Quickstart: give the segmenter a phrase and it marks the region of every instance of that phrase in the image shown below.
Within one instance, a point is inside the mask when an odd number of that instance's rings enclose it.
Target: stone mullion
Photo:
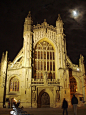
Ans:
[[[16,84],[16,91],[17,91],[17,79],[15,83],[16,83],[15,86]]]
[[[40,75],[39,75],[41,79],[41,50],[39,50],[40,54]]]
[[[43,51],[43,74],[44,72],[44,49]],[[44,77],[44,74],[43,75]]]
[[[49,72],[50,70],[50,49],[49,51]]]
[[[14,86],[14,81],[12,81],[12,91],[15,91],[13,90]]]
[[[38,77],[38,48],[37,50],[37,79]]]
[[[53,51],[52,53],[52,77],[53,75]]]
[[[47,49],[46,51],[46,72],[47,70]],[[46,47],[47,47],[47,46],[46,45]]]

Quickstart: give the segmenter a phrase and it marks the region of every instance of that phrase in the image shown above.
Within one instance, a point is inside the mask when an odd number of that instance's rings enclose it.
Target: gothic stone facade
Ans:
[[[83,105],[82,100],[86,101],[85,87],[85,83],[84,79],[85,75],[84,63],[84,57],[80,54],[79,65],[77,65],[73,64],[67,55],[66,46],[66,42],[65,35],[63,31],[63,23],[59,14],[58,17],[56,21],[56,27],[54,27],[46,22],[46,19],[42,24],[32,25],[32,23],[31,14],[29,13],[27,17],[26,19],[25,17],[23,36],[24,40],[22,49],[20,51],[13,61],[14,62],[7,61],[7,53],[2,55],[0,77],[0,107],[3,107],[3,101],[7,108],[8,101],[10,101],[10,107],[12,106],[13,102],[18,102],[20,99],[20,106],[27,108],[31,107],[35,108],[40,107],[51,107],[55,108],[57,107],[61,107],[63,99],[64,97],[68,101],[68,105],[71,106],[71,98],[74,93],[77,97],[79,101],[78,107]]]

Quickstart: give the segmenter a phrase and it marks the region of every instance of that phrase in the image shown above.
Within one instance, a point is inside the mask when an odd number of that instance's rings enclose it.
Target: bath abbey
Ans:
[[[84,58],[80,53],[79,64],[77,65],[72,63],[67,54],[66,45],[66,37],[64,33],[63,22],[59,13],[56,22],[56,26],[50,25],[47,22],[44,18],[44,22],[40,24],[34,25],[31,16],[31,15],[30,11],[25,19],[24,25],[23,36],[24,41],[23,42],[23,46],[17,55],[12,62],[8,60],[8,52],[2,53],[2,57],[0,65],[0,106],[1,108],[5,106],[7,108],[9,103],[9,107],[12,107],[13,103],[18,103],[16,102],[20,101],[20,106],[26,108],[36,108],[51,107],[53,108],[62,107],[62,103],[64,98],[68,101],[68,106],[71,107],[71,99],[74,93],[78,99],[78,106],[83,106],[85,105],[86,97],[85,70],[84,63]]]

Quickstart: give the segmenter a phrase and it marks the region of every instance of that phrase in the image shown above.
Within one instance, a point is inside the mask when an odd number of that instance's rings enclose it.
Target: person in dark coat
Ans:
[[[17,108],[18,108],[20,104],[20,99],[19,102],[17,104]]]
[[[72,103],[74,111],[74,115],[77,115],[77,108],[78,100],[75,96],[74,94],[71,100],[71,105]]]
[[[63,111],[63,115],[64,115],[65,110],[66,111],[66,115],[68,115],[68,110],[67,112],[68,104],[68,103],[65,99],[65,97],[62,104]]]

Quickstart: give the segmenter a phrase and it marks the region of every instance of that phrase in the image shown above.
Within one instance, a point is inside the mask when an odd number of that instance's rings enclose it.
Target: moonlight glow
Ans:
[[[79,6],[78,8],[72,9],[69,10],[70,14],[70,17],[74,19],[78,22],[80,22],[83,17],[84,11],[82,10],[80,10]]]
[[[79,11],[75,10],[72,10],[72,17],[74,18],[78,18],[79,16]]]
[[[74,17],[78,15],[77,11],[73,11],[73,15]]]

